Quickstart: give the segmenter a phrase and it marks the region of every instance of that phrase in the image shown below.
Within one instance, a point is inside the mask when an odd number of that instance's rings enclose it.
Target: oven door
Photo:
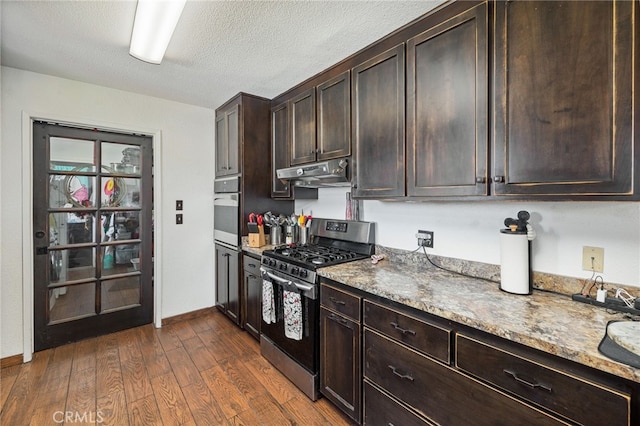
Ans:
[[[222,242],[234,247],[240,246],[239,197],[239,193],[218,193],[214,195],[214,240]]]
[[[261,326],[261,333],[268,338],[280,349],[310,372],[316,374],[319,369],[319,301],[317,294],[317,286],[299,281],[271,269],[261,268],[262,280],[271,282],[273,286],[275,313],[275,323],[266,324],[263,315]],[[283,290],[294,291],[301,295],[302,318],[302,340],[297,340],[287,337],[285,333],[285,325],[283,295]]]

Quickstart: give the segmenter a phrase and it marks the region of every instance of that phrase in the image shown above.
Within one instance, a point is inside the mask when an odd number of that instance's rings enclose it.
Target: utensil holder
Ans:
[[[285,228],[285,243],[288,244],[295,244],[298,240],[298,231],[299,227],[296,225],[287,225]]]
[[[298,232],[299,230],[298,239],[298,243],[302,245],[307,244],[309,241],[309,236],[310,228],[304,227],[299,227]]]
[[[279,226],[271,226],[270,231],[270,244],[276,246],[274,245],[278,245],[282,244],[282,228]]]

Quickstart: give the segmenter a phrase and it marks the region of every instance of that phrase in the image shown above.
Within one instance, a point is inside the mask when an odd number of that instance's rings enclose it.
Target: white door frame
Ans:
[[[162,316],[161,302],[162,276],[161,260],[162,256],[162,203],[161,185],[162,175],[162,130],[144,128],[133,125],[105,122],[83,118],[63,116],[50,113],[31,113],[22,111],[22,215],[23,219],[22,223],[23,309],[23,362],[30,362],[34,351],[33,290],[34,246],[33,237],[33,121],[40,121],[53,122],[73,126],[124,133],[138,133],[152,136],[153,156],[153,184],[154,210],[153,214],[154,230],[154,282],[154,324],[156,328],[161,328]]]

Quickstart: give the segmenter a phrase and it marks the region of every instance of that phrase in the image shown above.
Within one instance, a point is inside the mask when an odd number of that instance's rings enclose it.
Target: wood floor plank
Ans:
[[[253,410],[247,410],[237,415],[228,421],[230,424],[236,426],[251,426],[260,425],[263,423],[257,416]]]
[[[78,371],[72,371],[69,381],[68,393],[66,407],[65,411],[73,413],[81,418],[91,417],[95,418],[97,410],[96,407],[96,374],[95,367]]]
[[[99,401],[103,397],[107,401],[111,401],[108,397],[112,394],[120,394],[124,395],[124,391],[125,387],[120,360],[117,339],[113,338],[103,337],[98,342],[98,353],[96,357],[96,396]]]
[[[285,415],[281,409],[281,405],[276,402],[270,395],[265,394],[259,396],[252,400],[251,408],[255,413],[257,418],[260,419],[261,424],[268,426],[272,426],[291,425],[296,423],[292,419]]]
[[[100,396],[97,397],[96,406],[96,413],[100,418],[102,422],[97,422],[102,426],[125,426],[129,424],[129,418],[128,414],[125,394],[124,390],[118,391],[110,390],[106,392],[102,392]]]
[[[121,368],[127,402],[130,403],[138,399],[146,397],[153,394],[151,382],[144,364],[144,362],[136,332],[131,333],[123,332],[118,334],[119,354],[121,364]]]
[[[169,326],[167,326],[156,330],[156,333],[159,338],[164,351],[167,351],[181,347],[182,345],[181,341],[179,337],[176,333],[176,329]]]
[[[210,329],[210,326],[207,320],[205,315],[198,317],[191,320],[189,322],[194,332],[198,333],[198,332]]]
[[[10,392],[12,387],[16,380],[22,366],[20,365],[16,365],[14,366],[8,367],[1,370],[0,375],[0,410],[1,412]]]
[[[206,348],[199,337],[195,337],[184,342],[183,343],[186,350],[199,371],[203,371],[213,367],[218,363],[215,357],[207,347]]]
[[[333,415],[331,420],[325,418],[323,414],[316,409],[317,402],[313,402],[308,398],[300,396],[297,396],[283,404],[283,408],[293,417],[298,425],[320,425],[332,426],[349,425],[349,422],[345,419],[334,418]]]
[[[13,425],[28,424],[30,419],[25,416],[30,416],[34,409],[36,402],[36,397],[41,385],[41,380],[45,373],[53,351],[51,350],[46,350],[34,354],[31,363],[23,364],[0,413],[0,424],[5,425]]]
[[[245,363],[247,368],[265,387],[268,391],[280,404],[284,404],[300,392],[295,386],[264,358],[255,358],[255,362]]]
[[[181,322],[175,323],[168,326],[167,327],[171,328],[173,332],[177,335],[181,342],[197,336],[191,325],[189,321],[183,321]]]
[[[127,409],[129,417],[129,422],[130,426],[162,425],[162,421],[154,395],[149,395],[132,402],[127,405]]]
[[[224,413],[211,393],[204,380],[182,388],[182,391],[193,416],[195,422],[199,425],[225,425],[228,423]]]
[[[250,407],[248,403],[240,391],[236,388],[223,371],[220,366],[216,366],[208,370],[202,372],[201,374],[210,391],[224,413],[227,419],[231,419],[240,413],[249,409]]]
[[[152,378],[165,374],[171,371],[171,367],[165,353],[164,349],[158,336],[152,326],[149,325],[138,328],[138,335],[140,342],[140,348],[149,377]]]
[[[183,425],[193,421],[193,417],[183,395],[178,382],[172,372],[156,377],[151,380],[154,393],[162,421],[164,425]]]
[[[98,339],[87,339],[75,343],[75,352],[73,360],[73,372],[89,369],[95,369],[96,365],[96,361],[97,345]]]
[[[46,372],[47,376],[56,377],[69,377],[71,372],[76,349],[76,343],[72,343],[56,347],[53,351],[52,356]]]
[[[247,374],[247,369],[242,359],[234,358],[236,359],[229,359],[221,363],[221,367],[230,380],[243,395],[246,399],[250,401],[256,397],[264,395],[268,393],[267,389],[264,386],[253,374]]]
[[[314,406],[315,410],[321,414],[333,425],[352,425],[357,424],[352,421],[341,412],[337,410],[335,406],[325,398],[321,398],[314,402]]]
[[[172,371],[176,378],[180,386],[187,386],[202,380],[199,369],[196,366],[187,352],[183,347],[180,347],[166,352],[167,359],[168,359],[172,369]]]

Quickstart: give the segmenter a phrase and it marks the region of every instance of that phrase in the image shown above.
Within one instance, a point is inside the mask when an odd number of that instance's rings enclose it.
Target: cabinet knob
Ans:
[[[495,183],[504,183],[505,181],[505,177],[503,176],[495,176],[493,180],[494,180]]]
[[[486,183],[486,177],[476,177],[475,181],[477,184],[481,184]]]

